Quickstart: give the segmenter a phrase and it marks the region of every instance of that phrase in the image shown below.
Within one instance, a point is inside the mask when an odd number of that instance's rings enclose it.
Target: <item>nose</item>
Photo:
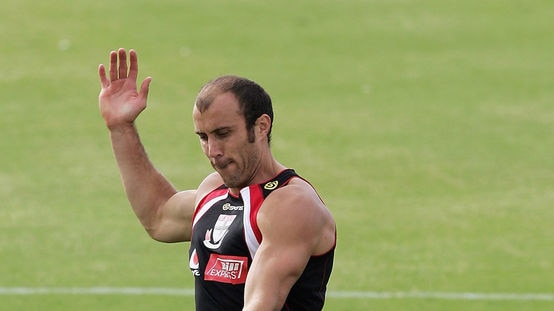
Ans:
[[[221,146],[220,145],[215,139],[210,139],[206,144],[207,150],[207,156],[210,158],[214,158],[214,159],[222,156],[223,155]]]

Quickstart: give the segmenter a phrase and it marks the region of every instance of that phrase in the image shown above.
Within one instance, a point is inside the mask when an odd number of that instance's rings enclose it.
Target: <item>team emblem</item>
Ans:
[[[231,225],[236,217],[236,215],[232,215],[220,214],[215,224],[213,229],[208,229],[206,232],[205,239],[203,242],[206,247],[210,249],[215,249],[219,248],[224,238],[228,232]]]
[[[264,185],[264,189],[268,190],[272,190],[276,189],[279,183],[278,181],[272,181],[270,182],[269,182]]]

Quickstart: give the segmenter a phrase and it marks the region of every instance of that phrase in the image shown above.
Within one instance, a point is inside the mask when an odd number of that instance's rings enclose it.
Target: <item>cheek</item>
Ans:
[[[247,143],[243,145],[242,152],[242,156],[243,160],[251,165],[253,164],[255,165],[258,161],[260,157],[260,152],[258,148],[256,148],[256,145],[251,143]]]
[[[208,148],[206,143],[201,141],[200,143],[201,147],[202,150],[205,155],[209,154],[208,153]]]

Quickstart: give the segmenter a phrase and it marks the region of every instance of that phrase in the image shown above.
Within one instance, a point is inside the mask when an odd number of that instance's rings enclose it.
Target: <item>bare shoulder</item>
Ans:
[[[196,194],[196,204],[205,196],[210,192],[223,184],[223,181],[221,177],[217,172],[212,172],[214,173],[209,174],[200,184],[197,189]]]
[[[268,196],[267,201],[268,204],[275,204],[277,209],[285,209],[294,214],[314,210],[311,212],[317,212],[321,209],[326,209],[325,205],[313,187],[307,182],[300,178],[293,178],[288,184],[272,192],[270,196]]]
[[[293,239],[297,236],[313,243],[311,255],[319,255],[328,251],[334,246],[335,240],[335,222],[333,216],[316,191],[309,183],[300,178],[293,178],[288,184],[272,192],[265,200],[258,214],[258,222],[265,239],[264,228],[270,234],[276,234],[280,237],[286,237],[289,233]]]

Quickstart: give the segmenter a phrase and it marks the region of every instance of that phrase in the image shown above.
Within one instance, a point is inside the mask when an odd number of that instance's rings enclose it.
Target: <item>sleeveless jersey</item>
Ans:
[[[196,310],[201,311],[241,311],[244,304],[244,292],[246,277],[262,238],[256,219],[258,211],[266,197],[274,190],[284,186],[294,177],[300,177],[291,169],[287,169],[268,182],[242,188],[238,197],[231,195],[228,188],[223,185],[206,195],[197,206],[193,218],[193,228],[189,254],[189,265],[195,280],[195,296]],[[334,247],[324,255],[311,257],[303,273],[291,289],[282,310],[321,310],[324,303],[326,288],[332,269],[334,254]]]

